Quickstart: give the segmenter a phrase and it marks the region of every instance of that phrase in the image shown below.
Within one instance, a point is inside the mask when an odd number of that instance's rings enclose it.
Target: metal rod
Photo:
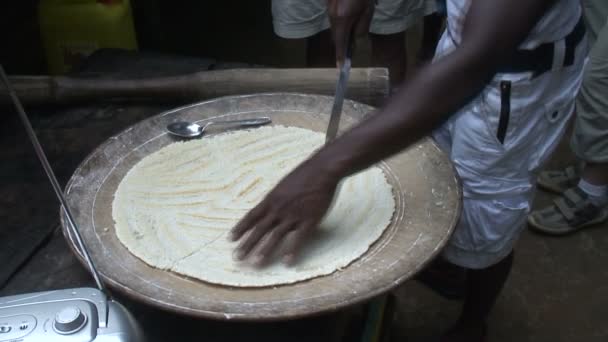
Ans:
[[[80,252],[83,256],[99,290],[107,294],[106,289],[101,280],[98,272],[90,256],[77,227],[77,226],[59,183],[51,167],[32,127],[30,122],[20,101],[10,83],[6,75],[2,65],[0,65],[0,74],[10,96],[25,127],[27,133],[33,145],[37,155],[61,204],[66,214],[67,219],[71,228],[71,232],[74,236]]]

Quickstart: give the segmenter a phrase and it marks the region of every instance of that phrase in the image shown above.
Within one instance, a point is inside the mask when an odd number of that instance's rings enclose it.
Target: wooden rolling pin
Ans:
[[[142,79],[75,78],[60,76],[17,76],[9,77],[22,101],[30,105],[53,104],[63,104],[114,99],[132,100],[193,102],[221,96],[269,92],[294,92],[333,95],[337,78],[337,69],[277,69],[257,68],[255,69],[230,69],[199,72],[180,76]],[[354,68],[351,72],[347,94],[348,98],[372,105],[379,105],[389,95],[389,80],[387,68]],[[7,90],[0,86],[0,104],[8,102]]]

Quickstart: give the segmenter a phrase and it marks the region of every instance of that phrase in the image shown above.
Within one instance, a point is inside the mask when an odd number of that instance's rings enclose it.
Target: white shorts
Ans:
[[[577,46],[574,65],[563,68],[563,59],[554,61],[555,68],[535,78],[529,73],[497,74],[479,95],[454,115],[434,133],[434,138],[449,155],[462,181],[463,189],[463,210],[460,221],[443,254],[448,261],[463,267],[475,269],[486,268],[498,262],[510,253],[525,224],[533,198],[535,187],[536,173],[560,141],[574,108],[574,101],[581,83],[584,60],[587,50],[586,41]],[[445,55],[455,47],[445,33],[438,46],[437,55]],[[500,87],[510,85],[510,96],[506,97]],[[507,115],[508,125],[500,125],[501,111],[503,116]]]
[[[272,0],[272,9],[274,32],[282,38],[306,38],[316,34],[330,27],[326,9],[326,0]],[[392,34],[404,31],[415,23],[419,18],[436,12],[436,0],[379,0],[375,8],[369,32],[376,34]]]

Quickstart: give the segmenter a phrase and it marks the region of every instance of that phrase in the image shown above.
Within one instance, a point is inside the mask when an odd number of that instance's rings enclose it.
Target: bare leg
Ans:
[[[388,67],[391,81],[391,86],[397,86],[403,82],[405,75],[407,61],[405,41],[405,32],[402,32],[394,34],[386,35],[370,34],[372,51],[372,65],[378,67]]]
[[[599,164],[595,163],[587,163],[584,168],[582,174],[582,178],[588,182],[594,185],[608,185],[608,164],[606,163]]]
[[[467,290],[466,297],[461,315],[455,326],[443,337],[441,341],[448,342],[458,342],[462,341],[473,342],[484,341],[486,320],[494,304],[504,285],[512,267],[513,257],[513,253],[511,253],[498,263],[485,269],[475,270],[468,270],[467,283]]]
[[[306,62],[308,67],[321,68],[330,68],[336,66],[335,51],[330,30],[324,30],[317,34],[308,38],[307,41]]]
[[[422,64],[429,61],[433,58],[437,44],[439,40],[443,25],[444,16],[435,13],[424,17],[424,27],[422,41],[420,49],[418,56],[418,63]]]

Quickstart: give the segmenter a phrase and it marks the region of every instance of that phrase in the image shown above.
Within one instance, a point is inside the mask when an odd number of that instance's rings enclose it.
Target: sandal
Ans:
[[[545,171],[541,172],[537,180],[538,185],[542,188],[549,191],[559,194],[561,194],[568,189],[577,185],[580,178],[579,170],[573,166],[570,166],[563,170],[559,170]]]
[[[539,210],[533,211],[528,217],[528,222],[531,228],[544,233],[554,235],[562,235],[572,233],[586,227],[598,224],[608,219],[608,208],[602,208],[595,205],[590,201],[587,194],[577,187],[566,190],[559,198],[555,199],[553,205]]]

